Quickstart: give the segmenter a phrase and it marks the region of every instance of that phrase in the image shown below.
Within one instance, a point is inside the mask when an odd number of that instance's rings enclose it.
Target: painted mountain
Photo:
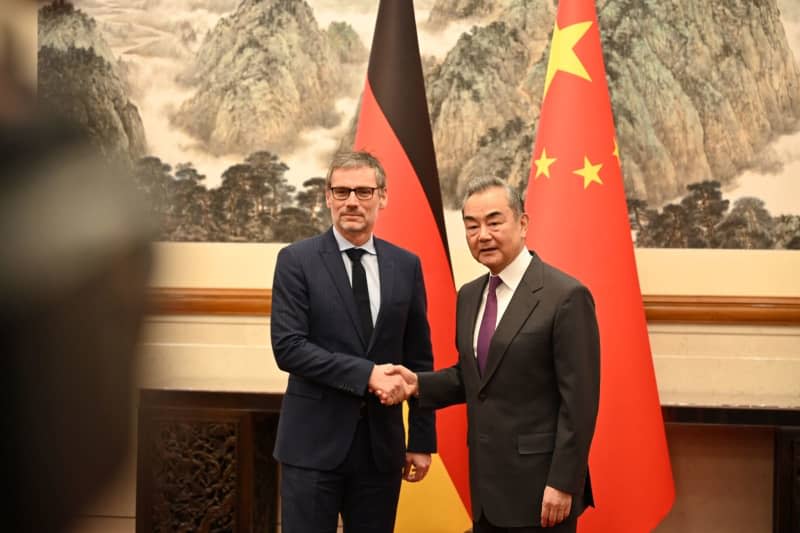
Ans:
[[[140,186],[149,194],[165,240],[261,242],[293,240],[319,231],[330,223],[324,204],[324,175],[330,154],[351,142],[377,3],[371,0],[76,0],[73,6],[46,6],[40,12],[40,93],[47,104],[86,124],[106,154],[126,156],[136,168]],[[598,13],[634,238],[641,247],[800,248],[800,73],[795,55],[800,54],[800,6],[792,0],[674,0],[666,4],[641,0],[598,0]],[[556,8],[554,0],[416,0],[415,5],[443,197],[451,210],[457,208],[465,183],[475,175],[496,174],[525,189]]]

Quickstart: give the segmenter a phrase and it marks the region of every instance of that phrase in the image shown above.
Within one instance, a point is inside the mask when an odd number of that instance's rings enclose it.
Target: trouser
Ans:
[[[286,464],[281,464],[281,529],[283,533],[336,533],[339,513],[342,517],[344,533],[393,533],[401,480],[402,470],[387,472],[379,472],[372,455],[367,418],[362,418],[358,423],[354,439],[347,456],[340,466],[330,472],[296,467]]]

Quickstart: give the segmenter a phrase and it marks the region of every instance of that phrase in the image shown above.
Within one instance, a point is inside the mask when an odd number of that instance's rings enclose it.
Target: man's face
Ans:
[[[525,237],[527,232],[528,218],[524,213],[517,219],[509,205],[506,191],[499,187],[493,187],[469,197],[464,203],[463,214],[467,243],[474,258],[490,269],[493,274],[498,274],[512,261],[516,258],[525,246]]]
[[[375,190],[370,199],[360,200],[355,192],[351,192],[346,199],[340,200],[334,197],[330,188],[344,187],[353,189],[358,188],[377,188],[377,181],[374,169],[367,167],[345,168],[335,170],[332,174],[330,187],[326,192],[326,204],[330,210],[333,223],[337,230],[352,243],[358,245],[363,244],[368,239],[372,232],[377,218],[378,210],[385,208],[387,201],[386,191],[382,189]]]

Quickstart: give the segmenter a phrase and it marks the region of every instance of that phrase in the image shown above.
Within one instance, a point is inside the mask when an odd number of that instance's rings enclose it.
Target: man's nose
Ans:
[[[357,206],[359,205],[359,201],[356,195],[355,190],[351,190],[348,195],[347,199],[345,201],[346,205],[351,206]]]
[[[490,238],[490,233],[487,225],[482,225],[479,227],[479,231],[478,236],[479,240],[486,240]]]

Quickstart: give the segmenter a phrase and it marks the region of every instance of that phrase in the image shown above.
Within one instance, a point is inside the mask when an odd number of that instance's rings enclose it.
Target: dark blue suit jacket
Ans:
[[[432,369],[432,356],[423,277],[418,257],[381,239],[374,238],[379,267],[381,303],[372,339],[364,339],[359,327],[357,310],[350,283],[332,230],[288,246],[278,254],[272,292],[271,334],[273,350],[278,366],[290,374],[280,416],[274,455],[278,461],[296,466],[330,471],[343,461],[349,449],[359,419],[362,402],[366,401],[373,455],[379,468],[386,471],[403,467],[406,449],[401,405],[385,407],[366,389],[373,364],[400,363],[417,372]],[[408,450],[414,452],[434,452],[436,444],[434,414],[410,402]]]

